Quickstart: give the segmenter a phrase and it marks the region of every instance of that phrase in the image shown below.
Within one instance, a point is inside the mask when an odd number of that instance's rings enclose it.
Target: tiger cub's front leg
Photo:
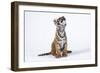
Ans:
[[[67,50],[67,44],[64,45],[64,51],[63,49],[62,54],[64,57],[68,55]]]

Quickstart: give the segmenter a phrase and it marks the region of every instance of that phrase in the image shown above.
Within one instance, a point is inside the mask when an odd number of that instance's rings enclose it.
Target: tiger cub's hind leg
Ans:
[[[61,51],[60,50],[60,46],[55,42],[53,42],[52,47],[52,52],[51,50],[52,55],[56,57],[56,58],[60,58],[62,55]]]
[[[57,48],[55,57],[58,58],[62,57],[62,54],[60,50],[58,49]]]
[[[56,53],[55,57],[58,58],[62,57],[62,51],[61,53],[59,44],[56,43],[55,45]]]

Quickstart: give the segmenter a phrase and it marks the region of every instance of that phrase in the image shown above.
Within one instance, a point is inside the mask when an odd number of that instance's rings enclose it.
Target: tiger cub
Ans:
[[[60,17],[56,19],[54,19],[54,23],[56,26],[56,32],[54,40],[51,46],[52,50],[51,48],[51,52],[46,53],[42,54],[37,55],[39,56],[50,55],[51,54],[57,58],[63,57],[69,55],[67,54],[72,52],[73,51],[68,51],[67,46],[67,38],[65,30],[66,24],[66,19],[63,15],[62,17]]]

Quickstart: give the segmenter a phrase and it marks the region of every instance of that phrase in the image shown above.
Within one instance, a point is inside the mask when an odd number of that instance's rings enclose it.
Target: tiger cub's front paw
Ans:
[[[63,56],[60,54],[58,54],[54,57],[59,58]]]
[[[65,52],[63,52],[62,56],[65,57],[69,55]]]

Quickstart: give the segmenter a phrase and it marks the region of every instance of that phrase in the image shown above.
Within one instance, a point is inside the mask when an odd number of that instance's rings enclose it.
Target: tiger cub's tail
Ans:
[[[52,53],[50,52],[46,53],[40,54],[37,56],[42,56],[49,55]]]
[[[68,50],[67,53],[72,53],[72,51],[70,50]]]
[[[46,53],[40,54],[37,56],[42,56],[49,55],[52,53],[50,52]],[[72,53],[72,51],[68,50],[67,53]]]

